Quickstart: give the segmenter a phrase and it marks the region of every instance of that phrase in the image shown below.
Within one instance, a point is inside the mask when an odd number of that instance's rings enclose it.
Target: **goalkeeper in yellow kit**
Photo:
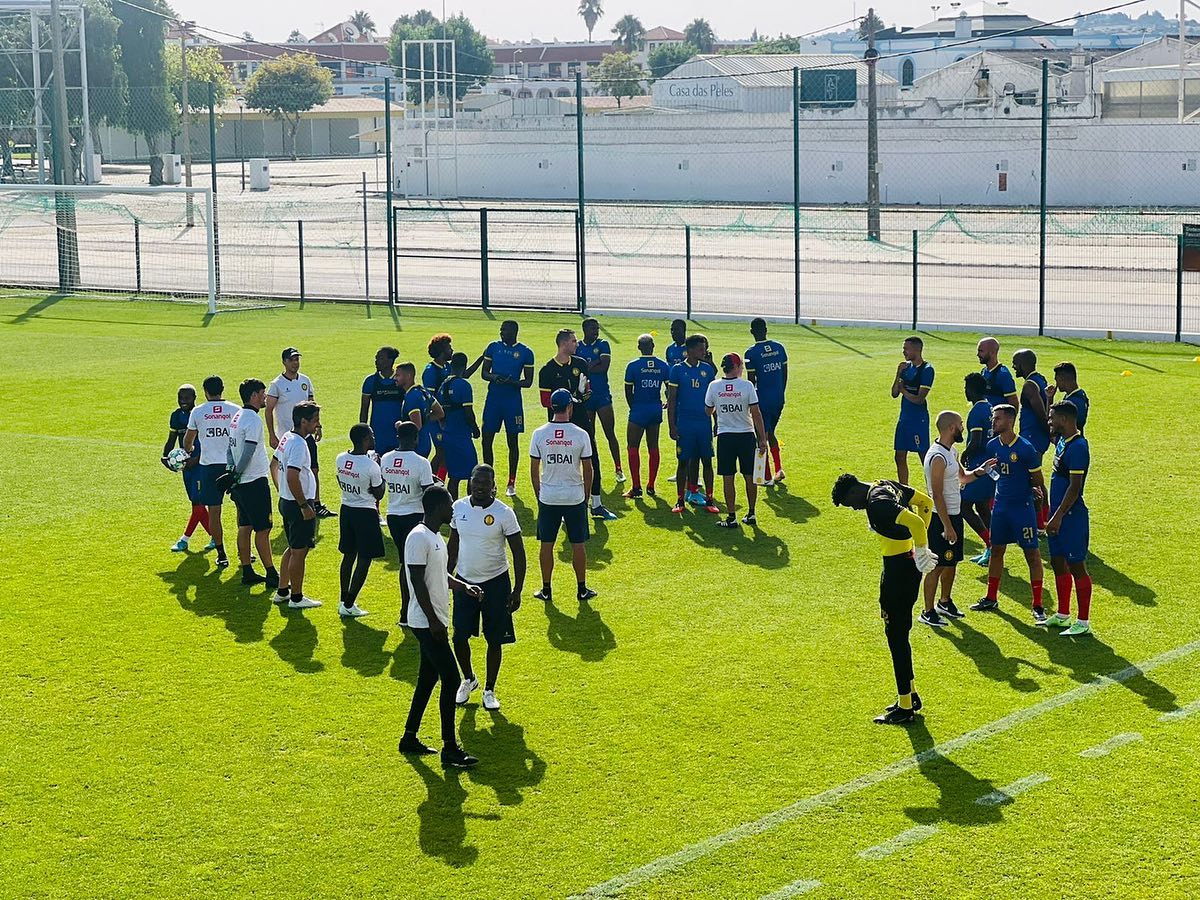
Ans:
[[[906,485],[887,480],[866,484],[850,474],[843,474],[835,482],[832,493],[833,504],[866,511],[869,525],[880,539],[883,558],[879,601],[895,675],[898,700],[873,720],[878,724],[892,725],[911,723],[922,704],[915,690],[911,647],[909,636],[913,621],[913,609],[918,599],[923,575],[936,567],[936,559],[928,548],[927,531],[935,507],[930,497]]]

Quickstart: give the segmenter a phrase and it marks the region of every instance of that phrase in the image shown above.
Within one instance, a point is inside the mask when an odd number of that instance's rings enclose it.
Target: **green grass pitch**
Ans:
[[[839,471],[891,478],[895,402],[888,395],[902,331],[772,327],[792,357],[792,387],[781,433],[789,481],[762,502],[758,531],[726,534],[705,514],[670,515],[669,499],[633,504],[619,498],[605,457],[607,502],[622,518],[599,528],[588,548],[598,600],[581,612],[560,562],[556,607],[533,600],[534,569],[501,677],[502,716],[471,705],[459,714],[462,742],[483,761],[473,772],[451,775],[395,752],[418,663],[414,639],[393,626],[398,606],[395,551],[373,570],[361,602],[374,615],[346,625],[338,621],[336,532],[329,528],[310,558],[308,589],[327,604],[304,615],[285,614],[202,555],[168,553],[187,516],[182,487],[157,462],[177,384],[219,372],[227,383],[277,374],[280,348],[298,345],[324,408],[326,460],[343,445],[377,346],[392,343],[420,363],[430,333],[451,330],[457,347],[474,354],[496,335],[499,320],[480,313],[313,306],[204,317],[194,306],[9,296],[0,300],[0,560],[0,897],[551,898],[577,895],[630,897],[1189,898],[1200,892],[1200,713],[1200,623],[1196,618],[1200,366],[1193,346],[1002,337],[1002,357],[1028,343],[1048,370],[1061,358],[1075,361],[1091,398],[1093,637],[1073,641],[1033,628],[1019,553],[1002,586],[1000,615],[975,614],[939,633],[917,624],[912,636],[924,717],[907,731],[870,723],[893,693],[876,598],[880,556],[862,514],[830,507],[829,486]],[[939,373],[930,406],[965,410],[961,376],[975,368],[975,334],[927,334],[927,356]],[[667,321],[603,318],[617,370],[636,354],[636,334],[654,328],[665,347]],[[566,317],[518,316],[541,365]],[[717,355],[750,344],[745,324],[699,322]],[[955,594],[963,607],[982,594],[984,571],[964,563]],[[531,535],[529,472],[523,457],[517,510]],[[436,739],[436,708],[431,705],[422,735]],[[337,498],[329,471],[323,496]]]

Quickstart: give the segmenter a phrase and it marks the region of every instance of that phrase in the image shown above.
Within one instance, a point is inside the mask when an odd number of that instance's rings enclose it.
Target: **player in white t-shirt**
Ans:
[[[273,457],[271,470],[279,491],[279,506],[287,547],[280,562],[280,585],[272,599],[277,604],[287,603],[290,609],[303,609],[321,606],[321,602],[302,595],[307,553],[315,546],[316,512],[314,506],[315,482],[307,439],[320,425],[320,407],[313,401],[302,401],[293,410],[293,429],[281,437]]]
[[[292,411],[299,402],[316,400],[312,379],[300,372],[301,352],[293,346],[282,350],[283,372],[270,383],[267,391],[266,422],[272,450],[276,448],[281,437],[293,427]],[[314,503],[318,518],[328,518],[336,515],[320,501],[318,446],[323,430],[319,428],[306,439],[310,449],[311,467],[316,483],[316,493]]]
[[[482,702],[485,710],[494,711],[501,708],[495,690],[504,644],[516,642],[512,616],[520,605],[526,570],[526,557],[519,523],[513,510],[496,498],[497,489],[495,472],[491,465],[475,466],[468,481],[468,496],[454,502],[448,550],[448,568],[464,583],[479,585],[484,595],[477,601],[461,591],[455,593],[453,611],[454,636],[453,646],[463,677],[456,696],[458,705],[465,704],[479,683],[473,671],[469,637],[480,635],[480,620],[487,646],[485,683]],[[510,578],[508,554],[511,550],[514,575]]]
[[[404,550],[407,536],[423,517],[422,497],[426,489],[436,483],[429,459],[417,452],[420,434],[419,428],[412,421],[402,421],[395,424],[398,448],[383,455],[380,462],[387,501],[386,515],[389,531],[398,551],[400,562],[401,613],[397,625],[408,625],[407,616],[410,600],[404,561]]]
[[[597,597],[597,592],[587,587],[585,543],[589,538],[586,485],[592,485],[593,448],[588,432],[570,421],[574,406],[574,396],[565,387],[551,392],[549,400],[552,420],[534,431],[530,446],[532,487],[538,500],[537,537],[541,545],[539,559],[543,586],[534,597],[552,604],[551,580],[554,566],[554,546],[561,528],[565,525],[577,581],[577,597],[581,603]]]
[[[198,472],[200,502],[208,508],[210,533],[217,551],[217,569],[228,568],[229,563],[224,546],[221,513],[224,491],[218,480],[227,470],[227,463],[231,421],[239,408],[237,404],[223,399],[223,380],[214,374],[203,381],[205,402],[192,409],[184,439],[184,448],[190,455],[197,439],[201,442]]]
[[[717,522],[719,527],[738,528],[736,477],[739,468],[745,480],[748,510],[741,522],[752,527],[757,524],[755,510],[758,488],[753,479],[755,452],[766,453],[768,445],[756,387],[742,376],[744,363],[738,353],[728,353],[721,360],[723,376],[712,381],[707,387],[705,403],[707,413],[715,418],[717,431],[717,474],[723,477],[724,497],[727,508],[727,518]]]
[[[369,613],[357,605],[357,598],[366,580],[372,560],[386,556],[376,505],[384,496],[385,489],[380,466],[373,457],[375,443],[373,431],[369,425],[358,423],[351,428],[349,435],[353,450],[339,454],[336,460],[337,480],[342,494],[341,505],[339,550],[343,556],[340,572],[341,598],[338,609],[339,616],[357,618]]]
[[[439,714],[443,744],[441,761],[444,768],[470,768],[478,763],[478,759],[470,755],[458,744],[455,725],[455,693],[458,680],[458,668],[449,642],[447,628],[450,622],[449,592],[451,588],[464,591],[476,601],[482,597],[481,589],[447,574],[448,551],[439,531],[452,517],[452,498],[443,486],[437,485],[426,489],[422,497],[423,519],[406,538],[404,557],[410,589],[414,602],[409,613],[409,624],[420,650],[420,663],[404,734],[399,744],[399,752],[422,755],[435,752],[420,741],[417,733],[434,686],[440,682]]]
[[[266,584],[268,590],[275,590],[279,584],[279,576],[274,566],[271,545],[272,505],[266,435],[260,412],[264,407],[267,387],[260,379],[246,379],[238,386],[243,406],[232,418],[228,457],[229,471],[222,478],[231,485],[230,494],[237,509],[237,546],[243,585]],[[266,570],[265,577],[256,573],[252,568],[251,539],[252,532],[256,550]]]

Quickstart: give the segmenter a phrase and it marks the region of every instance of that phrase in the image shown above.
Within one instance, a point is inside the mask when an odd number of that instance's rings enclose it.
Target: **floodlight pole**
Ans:
[[[179,22],[180,36],[182,91],[182,130],[184,146],[184,159],[185,183],[188,188],[193,187],[192,174],[192,153],[190,135],[190,124],[189,81],[186,41],[190,22]],[[186,224],[188,228],[194,227],[194,213],[192,195],[188,192],[186,202]]]
[[[879,241],[881,237],[878,160],[878,117],[876,61],[879,55],[875,47],[874,9],[869,7],[867,15],[868,48],[865,55],[868,73],[867,166],[867,209],[868,240]]]
[[[94,145],[90,121],[89,86],[87,67],[86,31],[85,9],[82,3],[78,12],[79,42],[81,102],[83,145],[82,169],[85,183],[99,183],[101,172],[93,170]]]
[[[53,76],[55,84],[54,99],[54,148],[55,184],[74,185],[74,167],[72,163],[66,89],[66,74],[63,49],[62,24],[58,0],[50,0]],[[59,282],[59,291],[65,293],[78,287],[80,283],[77,222],[75,212],[75,198],[64,192],[55,194],[57,254]]]
[[[45,169],[45,148],[43,98],[43,86],[41,80],[41,54],[40,15],[37,10],[31,10],[30,16],[31,34],[31,45],[33,57],[32,76],[34,101],[35,153],[39,184],[46,184]]]

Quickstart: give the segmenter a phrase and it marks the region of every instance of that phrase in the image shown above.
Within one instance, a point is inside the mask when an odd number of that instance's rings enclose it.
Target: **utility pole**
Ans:
[[[868,240],[877,241],[881,239],[878,159],[878,118],[876,61],[879,55],[875,47],[875,16],[873,8],[869,8],[867,15],[868,48],[865,55],[868,73],[867,166],[867,216]]]
[[[74,184],[74,166],[71,151],[66,89],[66,71],[64,62],[62,24],[58,0],[50,0],[50,18],[54,91],[54,137],[54,182],[65,186]],[[57,192],[55,196],[59,286],[60,292],[65,293],[77,287],[80,281],[77,229],[73,195],[68,192]]]
[[[180,34],[182,89],[182,127],[184,159],[185,183],[188,188],[192,187],[192,150],[190,138],[190,122],[189,81],[187,54],[187,39],[194,22],[179,22]],[[189,191],[186,195],[186,225],[190,228],[194,226],[193,196]]]

